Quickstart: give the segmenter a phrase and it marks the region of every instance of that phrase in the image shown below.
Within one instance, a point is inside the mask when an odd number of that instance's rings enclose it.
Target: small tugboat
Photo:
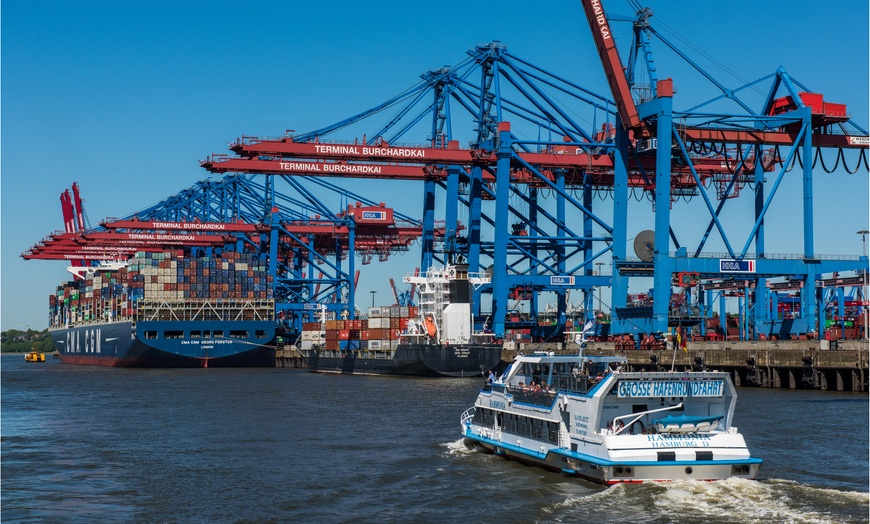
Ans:
[[[45,362],[45,354],[41,352],[33,351],[25,353],[25,361],[30,362]]]
[[[480,447],[492,453],[607,485],[650,481],[699,480],[717,480],[732,477],[754,479],[763,460],[751,456],[743,437],[732,424],[736,402],[735,388],[726,372],[622,372],[625,358],[583,356],[582,345],[577,355],[557,355],[542,353],[518,356],[502,375],[480,391],[475,405],[464,412],[459,420],[466,445]]]

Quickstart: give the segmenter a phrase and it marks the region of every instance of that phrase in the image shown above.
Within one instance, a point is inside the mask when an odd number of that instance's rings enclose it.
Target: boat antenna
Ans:
[[[574,333],[575,342],[579,345],[578,356],[582,362],[583,355],[583,351],[587,344],[587,336],[594,331],[594,322],[590,318],[579,333]]]

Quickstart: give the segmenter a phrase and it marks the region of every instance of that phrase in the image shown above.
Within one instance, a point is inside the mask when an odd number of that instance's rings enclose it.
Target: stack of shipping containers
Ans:
[[[369,308],[367,320],[326,320],[322,323],[318,322],[304,323],[302,335],[299,344],[302,351],[313,349],[315,345],[324,350],[331,351],[356,351],[389,352],[398,346],[400,335],[406,331],[410,320],[417,317],[418,308],[413,306],[384,306]]]
[[[221,256],[192,258],[183,256],[179,251],[137,252],[126,267],[115,270],[97,270],[89,279],[68,282],[58,287],[55,294],[49,297],[50,325],[55,327],[92,322],[103,322],[135,318],[138,309],[146,303],[155,302],[180,305],[206,301],[237,301],[266,300],[272,298],[272,279],[264,262],[247,253],[225,252]]]

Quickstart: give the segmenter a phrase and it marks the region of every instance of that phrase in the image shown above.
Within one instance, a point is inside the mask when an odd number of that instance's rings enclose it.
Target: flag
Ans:
[[[677,342],[679,346],[683,351],[687,353],[687,341],[685,333],[681,325],[677,332]]]
[[[590,320],[584,325],[583,330],[582,329],[583,334],[591,333],[594,329],[594,321]]]

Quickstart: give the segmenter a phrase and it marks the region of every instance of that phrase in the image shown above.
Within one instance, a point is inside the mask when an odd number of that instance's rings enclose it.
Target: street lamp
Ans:
[[[870,316],[868,316],[868,312],[867,289],[867,274],[868,268],[864,267],[862,271],[863,275],[862,292],[863,321],[863,326],[865,334],[865,340],[870,340],[870,333],[868,333],[868,320],[870,320]],[[867,256],[866,236],[870,233],[868,230],[861,230],[856,233],[862,236],[862,252],[865,257]]]
[[[374,309],[375,303],[375,294],[378,292],[373,290],[369,292],[372,294],[372,306]]]

